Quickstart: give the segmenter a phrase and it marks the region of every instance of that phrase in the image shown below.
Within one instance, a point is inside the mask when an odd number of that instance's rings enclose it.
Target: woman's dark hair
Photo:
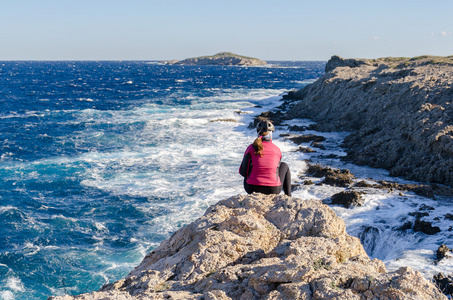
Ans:
[[[266,132],[264,132],[259,136],[257,137],[253,143],[253,147],[255,151],[255,155],[263,156],[262,152],[264,147],[263,148],[262,140],[262,136],[268,135],[270,133]]]

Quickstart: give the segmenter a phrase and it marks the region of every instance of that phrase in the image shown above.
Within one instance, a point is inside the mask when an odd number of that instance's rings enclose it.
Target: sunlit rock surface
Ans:
[[[60,296],[52,299],[202,299],[447,299],[432,283],[424,278],[420,273],[409,268],[402,268],[388,274],[382,261],[369,259],[358,239],[347,234],[344,222],[327,206],[316,200],[305,200],[279,195],[252,194],[247,196],[239,195],[223,200],[209,208],[202,217],[177,231],[143,259],[142,263],[123,279],[103,287],[100,291],[76,296]]]

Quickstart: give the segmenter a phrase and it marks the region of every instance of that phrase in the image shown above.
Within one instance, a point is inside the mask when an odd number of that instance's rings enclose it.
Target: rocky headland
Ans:
[[[322,131],[349,131],[350,135],[343,141],[348,153],[346,158],[356,163],[389,170],[391,175],[428,183],[437,183],[453,186],[453,57],[434,57],[426,56],[411,58],[350,59],[333,56],[326,66],[326,73],[315,82],[300,90],[288,93],[284,98],[290,101],[298,100],[287,113],[286,118],[309,118],[317,122],[314,129]]]
[[[188,58],[180,61],[176,60],[168,61],[164,62],[167,64],[178,65],[224,65],[247,66],[255,66],[266,65],[266,62],[257,58],[248,57],[236,54],[229,52],[221,52],[211,56],[204,56],[192,58]]]
[[[96,292],[74,296],[50,297],[54,300],[85,299],[273,299],[447,299],[432,282],[425,279],[420,272],[406,267],[387,273],[384,263],[377,259],[370,260],[358,238],[346,234],[344,222],[328,206],[317,200],[303,200],[280,195],[251,194],[246,196],[240,195],[223,200],[207,209],[204,215],[190,224],[180,229],[145,257],[142,262],[125,278],[105,286]]]

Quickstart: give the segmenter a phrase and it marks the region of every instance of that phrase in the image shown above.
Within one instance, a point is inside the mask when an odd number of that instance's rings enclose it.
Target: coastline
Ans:
[[[122,297],[126,299],[142,298],[149,299],[282,299],[304,295],[308,297],[329,297],[333,299],[344,297],[351,299],[362,296],[395,297],[399,299],[446,299],[433,284],[418,272],[406,267],[387,273],[382,261],[369,259],[358,239],[348,235],[339,239],[346,239],[359,248],[346,250],[349,254],[339,260],[335,253],[333,261],[330,253],[322,253],[325,257],[318,260],[305,248],[298,248],[290,243],[284,246],[293,249],[288,253],[300,252],[311,263],[308,272],[298,277],[294,275],[304,266],[287,264],[293,261],[287,256],[281,256],[280,249],[283,245],[258,245],[249,252],[229,251],[237,242],[235,234],[241,236],[258,235],[260,241],[264,236],[259,230],[267,226],[254,224],[256,218],[266,217],[268,212],[263,211],[264,202],[287,201],[280,196],[271,200],[260,197],[246,197],[238,195],[221,201],[209,209],[204,216],[178,231],[169,239],[164,241],[158,248],[147,255],[141,264],[124,279],[103,287],[100,291],[82,295],[54,297],[49,299],[101,299],[105,297]],[[217,237],[205,249],[206,238],[210,237],[211,231],[229,236],[228,245],[212,250],[212,247],[219,247],[219,241],[225,241],[225,236]],[[218,220],[226,217],[223,209],[212,208],[224,206],[237,211],[230,214],[237,217],[227,221],[228,226]],[[363,267],[358,274],[335,277],[335,281],[322,279],[338,275],[339,269],[351,271],[350,266],[355,271]],[[236,218],[252,208],[258,214],[253,221],[246,221]],[[287,114],[270,113],[276,122],[285,123]],[[291,200],[296,206],[309,202],[316,206],[321,202],[296,199]],[[282,214],[289,213],[294,204],[282,204]],[[197,234],[201,235],[202,242],[194,245],[185,235],[194,240]],[[286,100],[281,107],[286,109],[295,103]],[[332,230],[341,224],[341,218],[338,223],[332,224],[325,230]],[[309,282],[303,281],[306,274],[310,274],[313,281]],[[269,272],[279,278],[267,280]],[[297,211],[297,215],[307,213],[305,209]],[[373,285],[369,284],[369,278],[377,279]],[[276,258],[282,259],[283,265],[278,265]],[[284,273],[290,267],[295,267],[293,271]],[[209,214],[212,219],[207,221],[204,217]],[[209,253],[209,259],[199,253]],[[212,263],[212,258],[215,262],[214,266],[203,266]],[[399,282],[400,286],[386,283]],[[311,230],[301,226],[298,230]],[[241,293],[234,292],[239,286]],[[249,271],[244,275],[244,266]],[[204,230],[198,230],[201,223]],[[234,238],[229,240],[232,231]],[[316,237],[309,233],[307,237]],[[343,247],[335,244],[334,248]],[[413,281],[418,286],[412,286]],[[255,264],[259,269],[254,270]],[[276,220],[270,222],[275,225]],[[213,259],[216,255],[221,256]]]
[[[322,131],[350,131],[343,144],[347,151],[347,159],[358,165],[366,165],[376,168],[383,168],[389,170],[391,176],[400,177],[421,182],[453,186],[453,119],[452,88],[453,65],[450,57],[386,58],[374,60],[368,59],[345,59],[335,56],[326,64],[326,73],[314,83],[300,90],[289,93],[286,98],[297,102],[284,116],[288,119],[305,117],[316,121],[315,129]]]

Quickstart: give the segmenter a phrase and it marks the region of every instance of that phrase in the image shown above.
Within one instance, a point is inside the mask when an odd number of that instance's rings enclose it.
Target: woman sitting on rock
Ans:
[[[240,167],[239,172],[244,178],[244,185],[245,191],[249,194],[256,192],[267,194],[280,194],[283,188],[285,195],[291,196],[291,176],[289,168],[285,162],[281,162],[282,154],[280,149],[272,143],[272,134],[275,130],[274,125],[268,121],[260,121],[257,126],[257,130],[258,136],[255,140],[246,150]]]

